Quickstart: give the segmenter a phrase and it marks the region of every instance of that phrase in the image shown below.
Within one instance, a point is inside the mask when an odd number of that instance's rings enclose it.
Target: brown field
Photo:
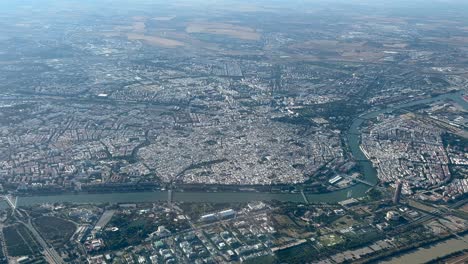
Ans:
[[[349,61],[358,61],[377,62],[385,56],[382,50],[366,46],[366,42],[362,42],[346,43],[333,40],[313,40],[294,44],[287,47],[292,51],[315,51],[319,53],[315,56],[322,60],[325,57],[330,60]],[[324,55],[320,54],[321,51]]]
[[[133,33],[128,33],[127,35],[128,39],[133,40],[141,40],[146,42],[152,45],[162,46],[165,47],[172,48],[184,46],[184,43],[181,42],[176,40],[158,37],[156,36],[149,36],[141,34]]]
[[[376,16],[369,15],[367,16],[362,16],[356,17],[356,20],[363,21],[373,21],[381,23],[389,23],[393,25],[396,24],[407,24],[407,20],[404,18],[394,17]]]
[[[138,21],[140,22],[137,22],[133,23],[132,27],[134,32],[141,32],[141,33],[145,31],[146,26],[144,22]]]
[[[459,46],[461,48],[465,48],[467,43],[468,43],[468,37],[454,37],[446,38],[432,37],[428,37],[423,39],[426,41],[429,41],[441,43],[447,43],[447,44]]]
[[[258,32],[251,28],[222,23],[191,23],[187,26],[186,31],[188,33],[202,33],[220,35],[224,35],[244,40],[259,40],[261,36]]]
[[[290,49],[297,49],[312,50],[337,51],[350,51],[354,49],[362,48],[363,47],[365,43],[364,42],[346,43],[341,42],[334,40],[311,40],[304,42],[300,43],[296,43],[289,46]]]
[[[435,207],[430,206],[419,202],[414,200],[410,200],[409,203],[410,206],[426,212],[432,212],[434,209],[435,211]]]
[[[452,40],[456,43],[464,43],[462,44],[468,43],[468,37],[453,37],[449,39]]]
[[[382,52],[362,51],[364,52],[351,51],[347,51],[342,53],[341,59],[346,60],[355,61],[359,61],[376,62],[383,58],[384,54]]]
[[[159,21],[169,21],[177,17],[175,16],[164,16],[162,17],[156,17],[152,18],[152,20]]]
[[[384,44],[383,46],[387,48],[390,48],[403,49],[408,47],[408,44],[406,43],[394,43],[392,44]]]
[[[139,40],[144,41],[149,44],[168,48],[172,48],[184,46],[186,45],[182,42],[174,39],[157,36],[159,35],[159,33],[148,35],[146,26],[145,22],[146,18],[142,17],[133,17],[134,22],[128,26],[115,26],[113,32],[104,32],[100,34],[107,37],[112,37],[119,36],[126,37],[130,40]]]

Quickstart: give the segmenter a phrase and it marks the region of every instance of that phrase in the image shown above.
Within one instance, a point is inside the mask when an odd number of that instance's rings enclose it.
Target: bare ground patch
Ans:
[[[200,33],[220,35],[224,35],[235,38],[246,40],[260,40],[261,35],[253,29],[248,27],[238,26],[230,24],[222,23],[191,23],[187,26],[186,31],[188,33]]]
[[[128,39],[133,40],[141,40],[146,42],[152,45],[162,46],[165,47],[172,48],[184,46],[184,43],[181,42],[176,40],[158,37],[156,36],[149,36],[142,34],[132,33],[128,33],[127,35]]]

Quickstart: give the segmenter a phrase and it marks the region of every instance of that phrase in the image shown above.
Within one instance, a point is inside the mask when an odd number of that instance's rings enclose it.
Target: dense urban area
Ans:
[[[468,5],[458,0],[383,4],[378,1],[337,2],[240,0],[212,1],[119,1],[25,0],[0,4],[0,263],[167,263],[456,263],[468,261],[468,30]],[[444,242],[452,246],[436,254]],[[427,247],[432,254],[419,254]]]

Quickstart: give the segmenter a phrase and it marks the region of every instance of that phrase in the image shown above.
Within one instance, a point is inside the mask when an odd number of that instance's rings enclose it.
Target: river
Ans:
[[[351,151],[355,158],[359,161],[359,165],[366,181],[373,183],[378,183],[377,173],[365,156],[360,148],[360,127],[364,121],[375,117],[383,113],[416,105],[430,103],[435,101],[449,99],[468,109],[468,103],[462,99],[462,92],[445,94],[434,97],[391,106],[391,107],[370,112],[362,115],[354,120],[347,134],[347,140]],[[45,203],[65,202],[82,203],[131,203],[161,201],[167,200],[167,192],[163,191],[155,191],[151,192],[123,193],[87,194],[70,194],[43,196],[32,196],[22,197],[18,199],[18,206],[27,206]],[[274,200],[294,202],[304,202],[303,196],[299,193],[271,193],[249,192],[173,192],[173,201],[206,202],[246,202],[260,200]],[[306,194],[307,200],[312,203],[335,203],[346,199],[352,197],[358,198],[364,196],[369,187],[366,185],[359,183],[347,189],[321,194]]]

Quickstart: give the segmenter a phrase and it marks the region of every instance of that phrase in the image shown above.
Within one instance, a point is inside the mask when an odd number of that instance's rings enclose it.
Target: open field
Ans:
[[[166,38],[151,34],[147,34],[147,28],[143,18],[138,17],[134,18],[135,22],[130,25],[126,26],[117,26],[113,28],[113,31],[103,32],[105,33],[100,34],[107,37],[112,37],[121,36],[126,37],[130,40],[140,40],[145,42],[151,45],[164,47],[169,48],[173,48],[182,46],[186,46],[183,42],[173,39]]]
[[[281,250],[276,252],[275,256],[278,261],[275,262],[278,263],[283,263],[283,261],[289,263],[304,263],[312,260],[310,256],[316,255],[317,251],[313,246],[308,243],[305,243],[298,246]]]
[[[141,33],[145,31],[146,26],[144,22],[140,21],[133,23],[132,28],[133,26],[133,31],[136,32],[141,32]]]
[[[313,235],[314,234],[310,232],[306,232],[305,227],[304,225],[299,225],[288,216],[287,215],[283,215],[275,214],[272,218],[273,222],[275,223],[274,227],[278,230],[278,232],[283,234],[289,237],[298,238],[307,238]]]
[[[319,239],[320,243],[324,246],[333,246],[341,243],[344,242],[344,239],[340,236],[333,234],[328,234],[330,235],[325,235],[320,237]]]
[[[219,35],[223,35],[244,40],[251,40],[255,41],[260,39],[261,35],[252,28],[239,26],[234,25],[225,23],[191,23],[186,27],[186,32],[190,34],[193,33],[201,33]]]
[[[20,224],[6,227],[3,230],[4,235],[7,248],[8,254],[12,256],[19,256],[32,255],[36,254],[40,252],[40,248],[34,239],[24,225]]]
[[[320,58],[326,58],[334,60],[357,61],[361,61],[376,62],[386,56],[383,49],[372,47],[368,42],[344,42],[332,40],[311,40],[303,42],[289,45],[287,49],[295,53],[311,53],[310,55]]]
[[[42,216],[34,220],[34,223],[38,230],[45,239],[49,241],[55,245],[62,245],[67,242],[76,230],[76,226],[71,222],[60,218],[47,216]]]
[[[333,222],[333,227],[338,230],[341,229],[347,228],[356,224],[356,222],[352,217],[348,215],[349,216],[344,216],[340,218]]]
[[[176,18],[175,14],[174,16],[161,16],[152,18],[152,20],[157,21],[168,21],[172,20]]]
[[[179,41],[155,36],[149,36],[141,34],[133,33],[128,33],[127,36],[129,40],[141,40],[147,42],[148,44],[165,47],[172,48],[183,46],[185,44]]]
[[[414,200],[410,200],[409,203],[409,205],[423,211],[427,212],[431,212],[437,208],[435,208],[433,207],[416,201]]]

